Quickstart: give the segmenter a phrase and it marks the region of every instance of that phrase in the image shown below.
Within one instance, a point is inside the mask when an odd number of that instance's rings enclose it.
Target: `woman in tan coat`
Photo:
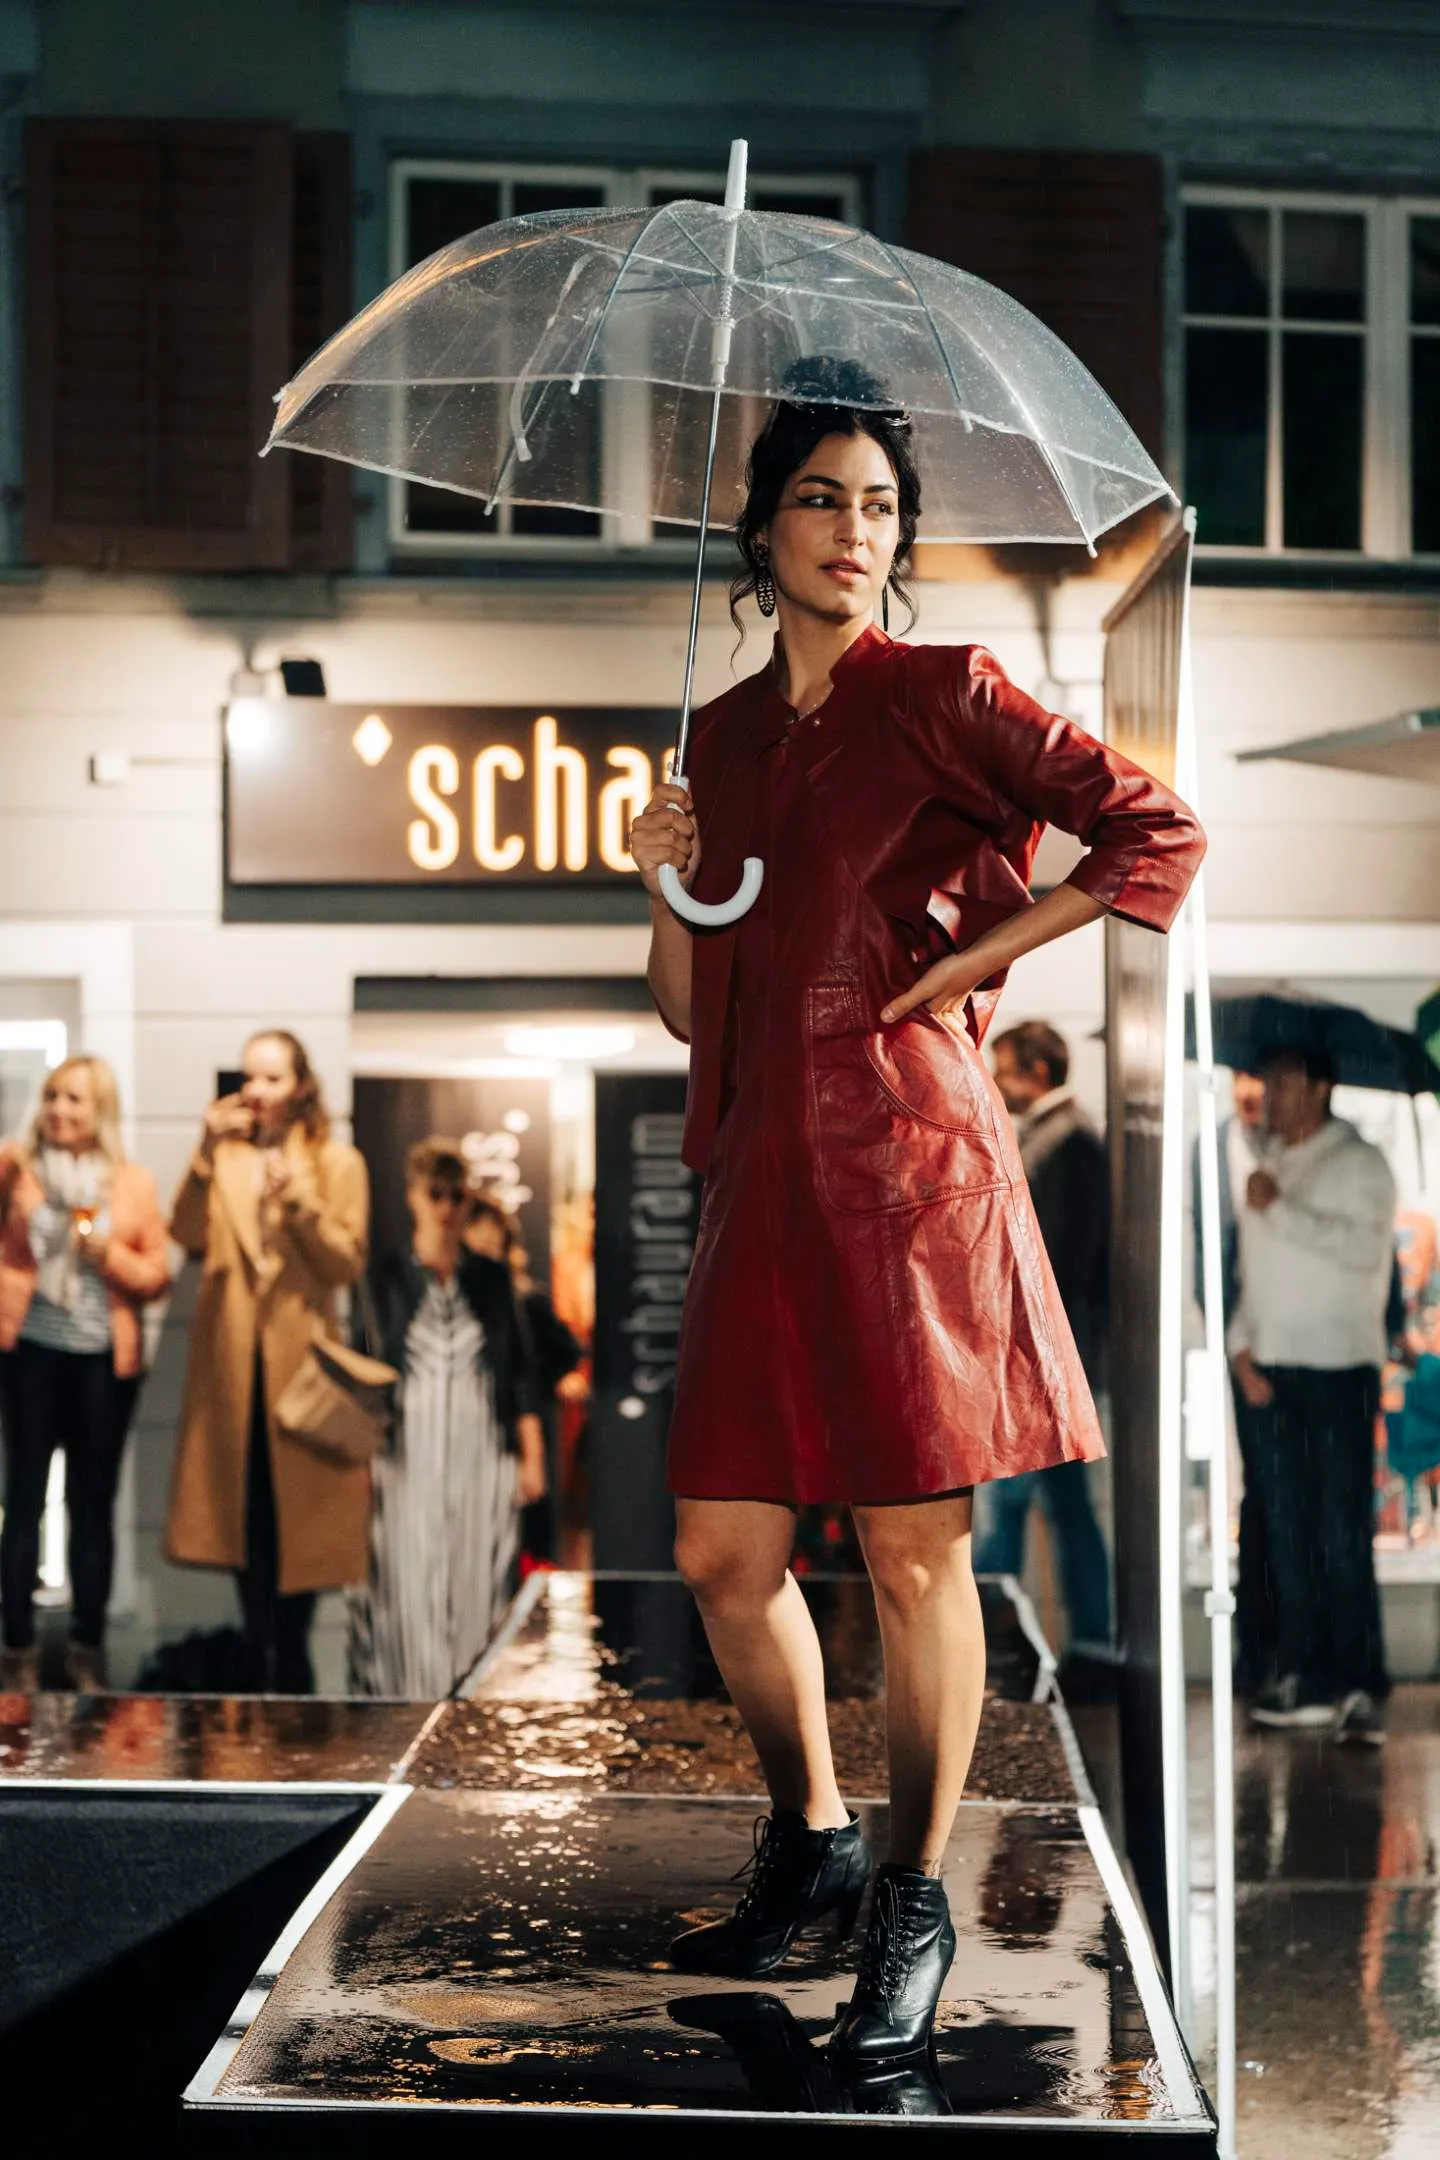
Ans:
[[[331,1139],[320,1090],[302,1045],[286,1030],[268,1030],[245,1045],[241,1091],[214,1103],[176,1199],[170,1233],[203,1267],[192,1334],[186,1396],[165,1547],[176,1562],[230,1569],[237,1574],[245,1631],[255,1662],[255,1685],[266,1692],[313,1693],[309,1635],[317,1591],[363,1580],[368,1560],[369,1473],[328,1459],[277,1430],[276,1405],[319,1329],[337,1335],[336,1292],[360,1278],[366,1264],[369,1200],[366,1168],[357,1150]]]

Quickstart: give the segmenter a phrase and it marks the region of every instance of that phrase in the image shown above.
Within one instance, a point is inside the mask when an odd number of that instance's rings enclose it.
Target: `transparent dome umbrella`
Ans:
[[[778,397],[805,398],[788,379],[797,362],[823,356],[862,363],[877,409],[908,411],[922,477],[924,541],[1093,543],[1107,528],[1172,491],[1114,404],[1065,345],[1006,293],[965,272],[827,220],[745,210],[746,144],[733,144],[724,205],[682,201],[651,209],[560,211],[502,221],[452,243],[402,276],[323,347],[281,393],[270,442],[460,492],[484,501],[599,511],[614,542],[643,541],[657,522],[700,529],[674,777],[684,779],[707,526],[732,527],[742,503],[746,453]],[[693,922],[732,921],[754,902],[763,866],[750,857],[737,895],[713,906],[692,900],[668,866],[661,879],[670,905]]]

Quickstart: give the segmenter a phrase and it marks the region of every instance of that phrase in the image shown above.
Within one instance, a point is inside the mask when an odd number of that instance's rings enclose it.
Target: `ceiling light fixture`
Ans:
[[[623,1055],[634,1049],[636,1040],[633,1030],[621,1026],[571,1025],[529,1025],[512,1027],[505,1033],[504,1044],[507,1053],[521,1058],[552,1058],[570,1062],[587,1062]]]

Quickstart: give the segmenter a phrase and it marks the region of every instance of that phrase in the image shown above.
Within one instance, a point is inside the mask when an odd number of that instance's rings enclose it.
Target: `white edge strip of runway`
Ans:
[[[996,1577],[1013,1606],[1021,1629],[1037,1655],[1038,1667],[1031,1700],[1038,1703],[1049,1699],[1058,1668],[1058,1660],[1043,1634],[1033,1602],[1014,1575],[1003,1574]]]
[[[1121,1866],[1099,1808],[1086,1803],[1076,1810],[1099,1874],[1121,1928],[1165,2083],[1177,2113],[1187,2120],[1210,2119],[1205,2097],[1191,2066],[1155,1956],[1149,1933]]]
[[[272,1946],[220,2035],[181,2097],[184,2107],[214,2103],[219,2085],[264,2004],[283,1967],[321,1912],[411,1795],[410,1786],[351,1788],[334,1785],[320,1789],[336,1796],[351,1791],[377,1794],[372,1808],[299,1905]],[[301,1788],[270,1786],[268,1792],[293,1791]]]
[[[470,1700],[486,1674],[519,1633],[557,1575],[569,1575],[579,1571],[536,1569],[520,1587],[500,1627],[471,1669],[453,1690],[450,1700]]]
[[[126,1794],[141,1798],[155,1793],[218,1794],[275,1799],[292,1795],[378,1799],[391,1789],[391,1781],[338,1779],[320,1780],[294,1780],[275,1778],[256,1780],[65,1777],[50,1777],[9,1774],[0,1776],[0,1797],[36,1791],[95,1792]]]

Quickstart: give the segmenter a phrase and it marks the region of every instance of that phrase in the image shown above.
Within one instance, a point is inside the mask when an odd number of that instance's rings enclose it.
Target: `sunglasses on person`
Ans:
[[[438,1183],[431,1183],[428,1188],[428,1197],[432,1204],[437,1206],[448,1205],[458,1206],[463,1205],[467,1197],[463,1188],[453,1185]]]

